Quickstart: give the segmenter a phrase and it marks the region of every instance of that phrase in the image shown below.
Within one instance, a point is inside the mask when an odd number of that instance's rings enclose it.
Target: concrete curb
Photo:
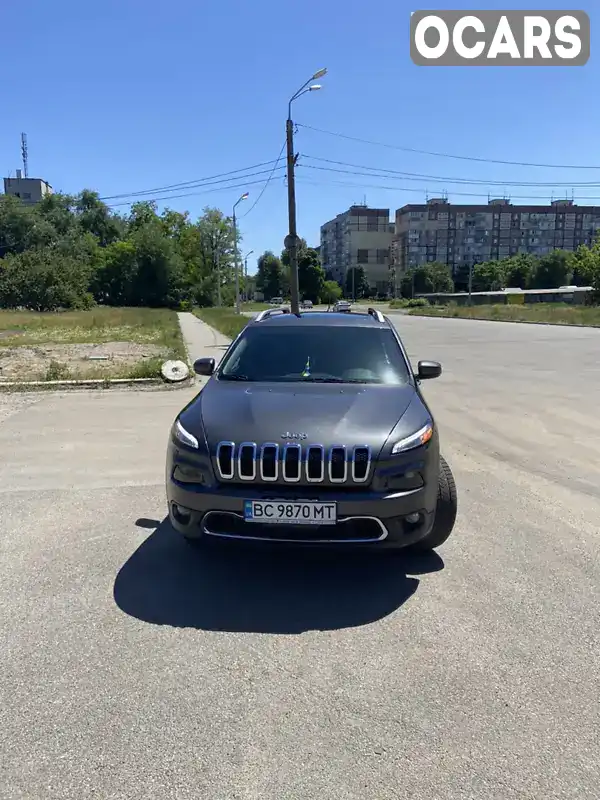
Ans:
[[[424,318],[453,319],[458,319],[468,321],[479,321],[497,323],[524,324],[527,325],[539,325],[551,327],[565,327],[583,329],[600,329],[600,325],[590,325],[571,323],[551,322],[547,322],[527,320],[507,320],[473,317],[464,317],[449,315],[408,313],[411,316],[416,316]]]
[[[124,387],[137,387],[154,386],[172,389],[176,389],[192,385],[195,380],[190,376],[184,380],[176,382],[167,382],[159,378],[109,379],[67,380],[37,381],[14,381],[6,382],[0,381],[0,391],[5,388],[29,390],[30,388],[59,389],[103,388],[109,389],[113,386]]]

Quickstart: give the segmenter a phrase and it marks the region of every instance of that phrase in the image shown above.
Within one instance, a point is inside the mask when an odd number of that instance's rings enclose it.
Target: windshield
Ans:
[[[249,327],[223,363],[218,373],[219,380],[273,382],[296,382],[402,384],[410,381],[410,375],[401,350],[393,333],[388,329],[366,327],[306,325],[279,328],[255,326]]]

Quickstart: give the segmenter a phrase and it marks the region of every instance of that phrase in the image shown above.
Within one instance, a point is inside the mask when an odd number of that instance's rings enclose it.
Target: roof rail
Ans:
[[[261,311],[255,318],[255,322],[259,322],[272,316],[282,314],[288,314],[290,313],[289,309],[285,308],[273,308]]]
[[[367,310],[369,315],[370,315],[376,318],[378,322],[385,322],[385,318],[384,316],[379,310],[372,307],[369,307]]]

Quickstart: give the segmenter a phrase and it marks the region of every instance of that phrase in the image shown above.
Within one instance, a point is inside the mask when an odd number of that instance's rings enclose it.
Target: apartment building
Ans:
[[[331,274],[333,278],[344,285],[348,271],[355,267],[362,267],[372,290],[380,294],[387,294],[389,289],[390,248],[394,232],[394,225],[390,221],[390,209],[373,209],[363,205],[355,205],[324,224],[321,228],[320,249],[321,263],[325,272]]]
[[[396,211],[396,231],[391,250],[394,279],[397,284],[406,270],[427,262],[436,261],[449,264],[458,287],[467,281],[470,268],[476,264],[492,260],[501,259],[520,253],[542,255],[556,249],[574,250],[581,244],[591,244],[600,228],[600,207],[578,206],[568,200],[557,200],[548,205],[540,206],[512,205],[507,199],[492,200],[486,205],[453,205],[443,198],[434,198],[423,204],[409,204]]]
[[[22,171],[17,169],[15,178],[4,178],[4,193],[19,198],[24,202],[30,204],[38,203],[48,194],[52,194],[52,188],[45,180],[37,178],[29,178],[22,177]]]

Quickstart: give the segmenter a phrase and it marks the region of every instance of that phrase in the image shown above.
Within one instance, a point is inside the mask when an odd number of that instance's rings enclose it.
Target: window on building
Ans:
[[[369,260],[369,250],[367,249],[358,249],[357,252],[357,261],[360,263],[368,262]]]
[[[23,195],[23,199],[29,200],[32,198],[32,194],[29,192],[24,192]]]
[[[378,249],[377,252],[377,263],[379,264],[383,264],[387,262],[388,258],[388,250],[384,249]]]

